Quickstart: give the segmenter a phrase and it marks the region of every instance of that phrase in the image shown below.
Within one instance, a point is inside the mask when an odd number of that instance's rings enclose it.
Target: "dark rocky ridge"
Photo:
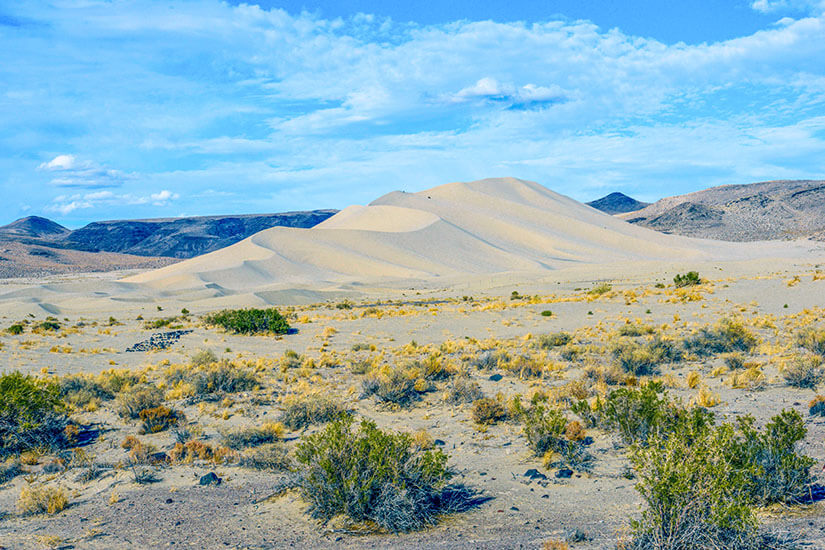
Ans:
[[[613,215],[636,211],[650,205],[650,203],[641,202],[620,192],[613,192],[608,195],[596,200],[586,203],[587,205],[609,214]]]
[[[780,180],[741,185],[724,185],[684,195],[665,198],[641,210],[621,215],[627,221],[663,232],[695,237],[734,241],[787,240],[802,238],[825,240],[825,180]]]
[[[71,232],[68,228],[62,226],[48,219],[37,216],[29,216],[15,221],[10,224],[0,227],[0,235],[7,236],[34,237],[48,237],[65,235]]]

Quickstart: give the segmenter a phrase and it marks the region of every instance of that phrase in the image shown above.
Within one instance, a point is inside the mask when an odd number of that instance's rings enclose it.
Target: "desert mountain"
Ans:
[[[198,288],[211,289],[216,295],[287,285],[321,285],[346,282],[363,284],[367,281],[415,281],[509,272],[537,272],[577,265],[642,260],[683,260],[750,257],[757,248],[667,235],[627,223],[532,182],[508,178],[449,184],[416,193],[392,192],[365,206],[351,206],[311,229],[275,228],[265,230],[230,247],[164,268],[129,278],[126,282],[147,283],[160,290],[173,291]]]
[[[810,238],[825,241],[825,181],[804,180],[800,181],[786,181],[782,180],[740,185],[724,185],[684,195],[665,198],[639,211],[621,215],[629,222],[664,232],[688,236],[733,241],[747,241]]]
[[[71,232],[70,230],[48,219],[36,216],[29,216],[16,221],[4,226],[0,226],[0,236],[8,237],[13,236],[38,237],[46,237],[63,236]]]
[[[586,203],[587,205],[609,214],[613,215],[636,211],[650,205],[650,203],[641,202],[620,192],[613,192],[599,199]]]

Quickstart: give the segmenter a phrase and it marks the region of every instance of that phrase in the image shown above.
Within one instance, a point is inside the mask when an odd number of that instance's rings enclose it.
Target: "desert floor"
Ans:
[[[589,266],[526,279],[512,276],[454,284],[336,293],[333,301],[306,304],[317,295],[298,292],[278,306],[298,332],[280,337],[232,335],[203,325],[198,317],[217,308],[214,302],[183,301],[171,294],[122,303],[94,296],[94,287],[109,288],[113,275],[74,276],[70,279],[5,281],[0,287],[1,327],[28,320],[24,333],[0,335],[0,370],[59,376],[126,368],[160,384],[168,368],[189,363],[193,354],[203,349],[255,371],[262,381],[260,389],[198,402],[167,395],[166,405],[184,411],[190,430],[207,444],[220,444],[222,432],[277,420],[286,400],[304,395],[329,395],[384,428],[425,433],[447,453],[457,480],[477,489],[484,498],[473,510],[445,517],[432,528],[404,534],[354,534],[337,523],[321,525],[307,516],[297,492],[277,490],[286,474],[208,461],[148,466],[157,481],[138,485],[121,444],[128,435],[163,452],[171,450],[176,438],[170,431],[138,436],[138,423],[118,417],[114,401],[76,410],[73,418],[100,431],[83,450],[85,460],[49,455],[28,457],[25,473],[0,486],[0,548],[541,548],[546,541],[565,539],[577,529],[588,539],[570,544],[572,548],[612,548],[642,506],[631,479],[624,477],[629,464],[617,435],[592,429],[593,469],[562,480],[527,448],[521,425],[513,420],[480,427],[471,420],[470,404],[452,405],[444,401],[452,379],[437,380],[409,408],[389,407],[361,394],[363,376],[353,365],[391,366],[435,356],[450,372],[465,371],[488,397],[530,396],[541,391],[562,404],[581,391],[589,398],[608,388],[598,374],[613,363],[608,349],[622,325],[647,325],[666,338],[680,339],[723,318],[735,319],[760,337],[760,343],[747,358],[764,377],[737,383],[720,356],[665,365],[658,376],[671,394],[689,402],[701,392],[719,419],[750,413],[762,422],[786,407],[800,411],[809,430],[801,451],[817,460],[816,473],[825,462],[825,418],[809,416],[807,404],[817,391],[790,387],[781,375],[785,365],[799,352],[793,337],[803,327],[820,326],[825,307],[825,274],[815,262],[762,261],[732,263]],[[797,534],[813,548],[825,548],[825,503],[760,511],[764,527]],[[15,506],[22,488],[41,485],[64,487],[70,496],[68,508],[54,515],[23,516]],[[473,361],[486,351],[502,351],[540,367],[538,375],[504,364],[491,369],[478,369]],[[126,349],[158,332],[177,329],[192,330],[167,349],[126,353]],[[540,336],[563,331],[573,335],[572,355],[539,347]],[[689,268],[697,268],[707,283],[676,290],[671,278]],[[61,326],[58,330],[33,332],[31,328],[51,314]],[[89,463],[98,463],[104,473],[92,481],[78,480]],[[224,480],[219,486],[199,486],[199,478],[212,471]],[[304,432],[286,431],[285,446],[292,448]],[[696,370],[702,382],[689,389],[686,377]],[[524,473],[537,468],[547,479],[528,479]],[[170,318],[167,326],[147,329],[147,323]],[[590,291],[602,282],[612,287],[599,295]],[[301,357],[290,361],[288,349]]]

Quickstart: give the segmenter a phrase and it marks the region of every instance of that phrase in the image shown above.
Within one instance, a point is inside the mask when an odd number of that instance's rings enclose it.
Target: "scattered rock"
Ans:
[[[502,375],[497,373],[490,376],[489,379],[491,381],[497,382],[501,380],[502,380],[503,376]]]
[[[440,439],[435,439],[433,443],[436,446],[445,446],[446,444],[446,442]]]
[[[201,477],[199,481],[199,485],[204,486],[214,485],[216,486],[221,484],[222,480],[221,478],[217,476],[214,472],[211,472]]]
[[[572,470],[565,468],[559,470],[555,473],[555,477],[561,479],[566,479],[571,478],[574,472]]]
[[[179,340],[181,336],[191,333],[193,330],[176,330],[152,334],[149,339],[135,344],[124,351],[129,352],[137,352],[157,350],[163,350],[169,348]]]
[[[537,479],[547,479],[547,476],[536,469],[532,467],[532,469],[527,470],[523,476],[527,477],[532,480]]]

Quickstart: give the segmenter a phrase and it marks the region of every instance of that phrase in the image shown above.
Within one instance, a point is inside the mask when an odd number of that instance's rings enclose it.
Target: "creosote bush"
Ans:
[[[62,488],[52,487],[24,487],[21,491],[17,504],[19,511],[24,515],[48,514],[50,515],[58,513],[65,509],[68,504],[68,497],[66,493]]]
[[[364,420],[354,429],[351,417],[344,417],[328,424],[324,430],[305,437],[297,446],[296,459],[303,469],[300,485],[301,494],[308,503],[308,514],[326,522],[334,517],[343,515],[353,522],[367,522],[391,532],[407,531],[433,524],[443,508],[442,491],[450,476],[446,468],[447,457],[441,450],[422,450],[414,444],[410,434],[383,432],[372,421]]]
[[[529,446],[537,456],[544,457],[546,466],[562,467],[567,466],[579,470],[587,470],[593,459],[592,455],[586,450],[584,431],[578,422],[569,420],[560,409],[541,402],[536,403],[526,408],[517,399],[512,406],[524,424],[523,430]]]
[[[659,373],[659,365],[679,361],[682,357],[682,353],[675,343],[656,335],[641,343],[626,337],[621,338],[609,347],[617,366],[627,373],[636,376],[641,376]]]
[[[67,445],[66,429],[69,424],[69,420],[65,413],[65,404],[60,397],[60,389],[58,384],[16,372],[0,375],[0,459],[10,455],[36,448],[59,448]]]
[[[290,328],[288,322],[275,308],[257,309],[246,309],[225,310],[208,315],[203,319],[207,325],[219,326],[228,331],[241,334],[254,334],[265,333],[284,334],[288,333]]]
[[[690,271],[684,274],[677,274],[673,280],[676,287],[679,288],[697,285],[701,283],[701,279],[698,272],[694,271]]]

